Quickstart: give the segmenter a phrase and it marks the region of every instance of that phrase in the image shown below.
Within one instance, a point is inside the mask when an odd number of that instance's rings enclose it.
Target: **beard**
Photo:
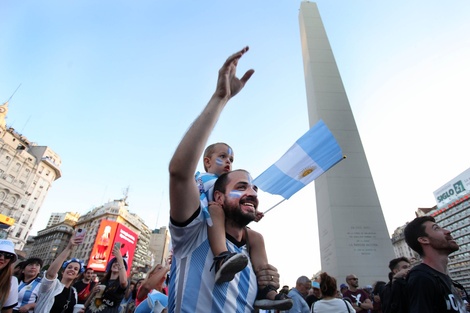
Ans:
[[[248,225],[248,224],[254,220],[255,220],[255,213],[250,213],[252,212],[247,213],[242,211],[240,207],[239,203],[235,204],[228,203],[227,201],[224,201],[224,210],[226,218],[231,223],[237,225],[235,226],[244,227]]]
[[[443,240],[431,240],[431,245],[434,249],[444,251],[449,254],[459,250],[459,247],[457,243],[448,241],[446,237],[445,241]]]

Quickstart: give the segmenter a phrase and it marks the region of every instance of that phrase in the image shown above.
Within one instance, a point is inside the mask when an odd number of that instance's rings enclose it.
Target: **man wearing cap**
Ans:
[[[23,262],[20,275],[19,275],[18,298],[18,302],[17,306],[13,310],[13,312],[17,312],[24,313],[28,312],[32,313],[36,305],[36,302],[38,298],[38,294],[41,283],[41,278],[38,277],[43,264],[42,259],[34,257],[32,257]]]
[[[343,294],[349,289],[348,286],[349,285],[347,285],[343,283],[343,284],[340,285],[340,291],[341,295],[345,295]]]
[[[16,306],[18,298],[18,282],[16,277],[12,276],[12,269],[11,265],[17,260],[17,256],[14,250],[14,245],[12,241],[6,240],[0,240],[0,281],[3,282],[0,286],[0,310],[3,312],[11,312],[11,309]]]
[[[307,302],[309,308],[311,308],[313,304],[314,303],[319,300],[321,299],[321,293],[320,286],[319,282],[315,281],[312,281],[312,288],[309,292],[309,294],[306,298],[306,302]]]

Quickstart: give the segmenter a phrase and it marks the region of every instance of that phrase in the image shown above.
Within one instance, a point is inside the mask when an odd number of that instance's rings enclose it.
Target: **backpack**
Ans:
[[[408,282],[406,278],[399,278],[394,281],[393,284],[390,282],[386,284],[382,290],[379,295],[381,300],[382,308],[383,313],[409,313],[409,299],[407,289],[407,282]],[[412,271],[419,271],[424,272],[432,276],[440,287],[442,293],[447,293],[451,292],[442,278],[427,267],[422,267],[418,268],[413,268]],[[464,287],[456,281],[451,281],[455,288],[456,287],[464,291],[468,299],[468,295]]]

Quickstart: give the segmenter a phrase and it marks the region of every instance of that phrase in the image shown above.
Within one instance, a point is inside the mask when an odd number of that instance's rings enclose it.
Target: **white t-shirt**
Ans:
[[[3,309],[8,309],[13,308],[17,305],[18,299],[18,281],[16,277],[12,275],[11,280],[11,284],[10,291],[9,295],[4,304],[0,304],[0,308]]]
[[[332,299],[325,300],[323,299],[315,302],[312,306],[311,312],[316,313],[349,313],[353,313],[357,312],[355,310],[349,302],[342,299],[336,298]]]

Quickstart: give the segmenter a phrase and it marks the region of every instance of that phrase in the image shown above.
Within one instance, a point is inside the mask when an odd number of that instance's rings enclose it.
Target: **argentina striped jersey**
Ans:
[[[214,256],[210,248],[207,233],[207,224],[201,210],[197,217],[186,226],[182,227],[176,226],[170,221],[169,229],[171,233],[173,249],[173,256],[170,275],[168,312],[189,313],[209,312],[220,313],[226,312],[241,313],[253,312],[253,304],[255,300],[257,291],[257,280],[250,260],[245,269],[236,275],[234,279],[230,282],[215,285],[215,275],[214,270],[210,271]],[[246,245],[239,247],[226,239],[228,251],[243,253],[249,257]]]
[[[19,308],[23,306],[31,303],[35,303],[37,301],[39,289],[41,282],[41,278],[38,277],[27,284],[23,281],[19,283],[18,290],[18,303],[14,310],[19,310]],[[33,310],[28,311],[33,313]]]
[[[203,173],[197,172],[195,175],[196,184],[197,184],[200,196],[201,206],[205,220],[206,219],[208,225],[212,227],[213,223],[208,210],[208,203],[213,200],[213,188],[216,181],[218,177],[216,174],[210,173]]]

